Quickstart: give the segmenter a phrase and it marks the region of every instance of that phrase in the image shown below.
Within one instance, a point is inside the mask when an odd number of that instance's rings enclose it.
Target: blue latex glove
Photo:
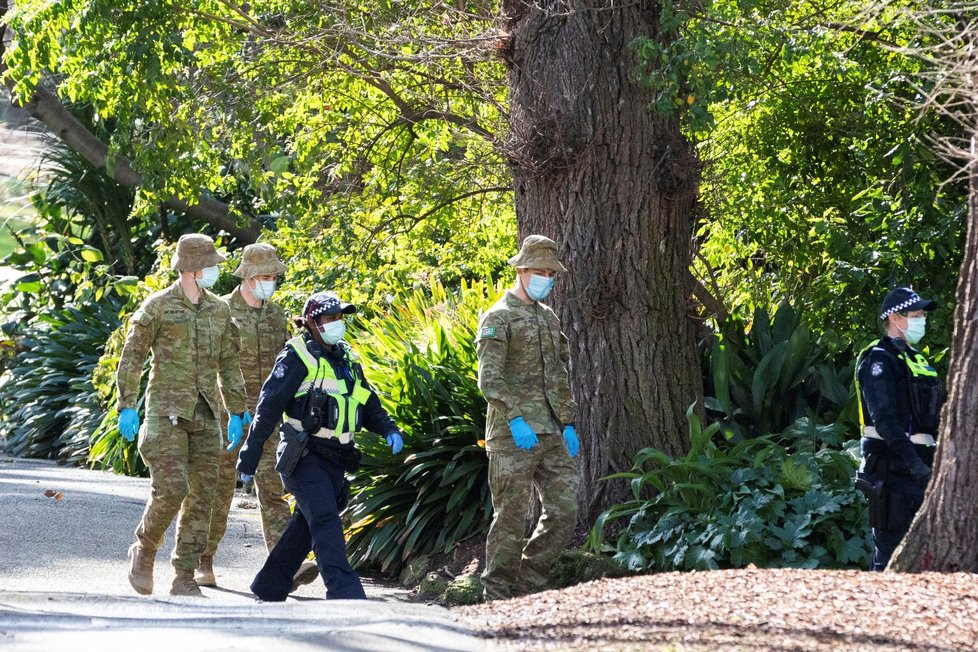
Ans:
[[[396,432],[392,432],[385,437],[387,443],[390,447],[393,454],[397,454],[403,449],[403,439],[400,433]]]
[[[246,410],[243,415],[242,419],[242,423],[243,427],[249,427],[253,421],[252,414],[251,416],[250,411]]]
[[[124,408],[119,416],[118,425],[118,429],[121,435],[129,442],[133,441],[139,429],[139,419],[138,414],[134,408]]]
[[[247,483],[252,481],[254,476],[249,474],[241,473],[239,473],[240,479],[243,484],[247,484]]]
[[[538,442],[538,438],[522,416],[510,420],[509,424],[516,446],[521,449],[528,450],[533,448]]]
[[[564,427],[563,436],[568,452],[573,459],[578,455],[580,444],[574,425],[568,425]]]
[[[229,443],[227,450],[230,451],[235,449],[240,443],[243,437],[243,433],[242,416],[235,414],[230,414],[227,430],[227,435]]]

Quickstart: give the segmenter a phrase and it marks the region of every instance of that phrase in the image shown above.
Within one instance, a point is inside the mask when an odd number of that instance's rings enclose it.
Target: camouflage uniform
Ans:
[[[569,357],[568,344],[553,310],[538,302],[526,303],[511,290],[485,313],[480,321],[476,343],[479,362],[479,386],[488,401],[486,444],[489,460],[489,482],[493,501],[494,515],[487,540],[486,566],[482,579],[487,599],[505,598],[544,587],[550,566],[563,547],[575,526],[579,480],[577,465],[568,452],[560,433],[563,425],[572,423],[575,406],[569,388],[567,368]],[[539,438],[539,444],[528,450],[516,448],[508,422],[521,415]],[[537,489],[542,503],[541,517],[529,539],[525,538],[525,526],[532,487]]]
[[[242,413],[245,409],[245,387],[239,367],[239,339],[226,302],[202,288],[197,306],[190,302],[179,282],[148,297],[133,316],[117,370],[118,397],[117,410],[135,407],[144,363],[149,352],[153,354],[145,402],[146,420],[139,432],[139,451],[151,474],[151,496],[135,534],[140,548],[154,556],[172,519],[180,512],[175,548],[171,560],[175,569],[194,571],[206,543],[221,450],[224,440],[216,418],[225,403],[231,412]]]
[[[231,309],[231,316],[240,334],[241,350],[240,364],[247,393],[247,407],[254,414],[262,385],[272,369],[275,359],[289,337],[287,317],[281,307],[270,301],[265,301],[260,309],[248,306],[238,287],[233,292],[225,297]],[[261,458],[254,478],[261,514],[263,535],[268,551],[272,549],[287,525],[291,512],[279,474],[275,470],[275,448],[268,446]],[[213,557],[224,534],[237,480],[236,464],[239,450],[225,450],[221,452],[220,471],[211,519],[209,537],[203,557]]]

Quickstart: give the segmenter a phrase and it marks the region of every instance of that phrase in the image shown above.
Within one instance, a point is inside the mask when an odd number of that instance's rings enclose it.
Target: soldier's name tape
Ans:
[[[936,442],[934,438],[931,434],[923,433],[917,433],[909,436],[911,442],[918,445],[929,446],[936,446]],[[878,432],[874,426],[865,426],[863,430],[863,436],[869,438],[881,440],[884,439]]]

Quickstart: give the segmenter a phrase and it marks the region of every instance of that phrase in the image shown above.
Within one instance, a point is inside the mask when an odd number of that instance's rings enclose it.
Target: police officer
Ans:
[[[552,563],[563,548],[575,524],[579,481],[577,464],[572,459],[578,455],[579,442],[573,422],[575,406],[568,383],[568,344],[554,311],[542,303],[552,289],[556,273],[567,271],[557,258],[556,242],[538,234],[526,237],[518,254],[508,261],[517,269],[515,285],[482,316],[477,333],[478,384],[488,403],[486,435],[486,448],[489,459],[489,481],[494,513],[486,544],[486,565],[482,577],[485,599],[503,599],[543,588]],[[532,490],[535,486],[543,505],[540,518],[529,540],[523,535]]]
[[[262,388],[250,434],[239,455],[238,470],[245,475],[254,475],[266,441],[283,418],[276,467],[281,473],[285,488],[295,496],[296,508],[286,529],[253,582],[250,589],[262,601],[284,601],[292,589],[295,574],[310,550],[314,550],[320,574],[326,586],[328,599],[361,599],[366,597],[361,582],[348,561],[340,514],[348,499],[349,485],[344,473],[358,469],[360,455],[355,446],[354,435],[361,428],[384,434],[393,453],[399,453],[404,443],[400,433],[366,380],[361,366],[343,337],[345,333],[344,315],[356,313],[356,306],[343,302],[332,292],[317,292],[309,296],[295,325],[305,332],[289,340],[277,358],[272,371]]]
[[[922,298],[910,288],[900,287],[887,294],[881,306],[879,318],[885,331],[884,337],[861,353],[857,361],[856,384],[862,433],[861,448],[863,461],[857,476],[857,486],[867,495],[875,548],[871,570],[883,571],[922,503],[934,458],[939,412],[946,395],[935,371],[915,347],[925,334],[926,312],[938,307],[936,302]]]
[[[138,594],[152,594],[155,556],[170,522],[180,513],[175,545],[171,560],[176,572],[170,594],[203,597],[193,575],[206,544],[222,442],[217,416],[224,405],[231,411],[227,431],[229,439],[240,438],[245,414],[245,388],[239,364],[239,338],[227,303],[207,290],[218,278],[218,264],[225,259],[216,250],[212,239],[199,233],[181,236],[171,266],[179,272],[179,280],[168,288],[148,296],[132,317],[117,371],[119,431],[129,442],[139,433],[138,451],[151,472],[151,496],[135,533],[137,541],[129,548],[129,581]],[[136,406],[144,362],[151,352],[152,361],[145,401],[146,423],[140,428]]]
[[[233,274],[243,280],[233,292],[223,297],[230,307],[231,315],[240,335],[240,363],[247,393],[247,407],[254,411],[262,384],[272,369],[276,357],[289,337],[288,319],[280,306],[271,299],[276,287],[276,278],[286,272],[286,267],[278,258],[275,248],[267,243],[249,244],[244,248],[240,264]],[[234,439],[221,454],[220,469],[211,517],[207,546],[201,557],[195,578],[199,586],[217,586],[212,564],[218,546],[225,533],[238,475],[236,469],[239,440]],[[266,547],[270,552],[287,525],[291,512],[280,477],[274,468],[275,452],[270,446],[261,457],[254,479]]]

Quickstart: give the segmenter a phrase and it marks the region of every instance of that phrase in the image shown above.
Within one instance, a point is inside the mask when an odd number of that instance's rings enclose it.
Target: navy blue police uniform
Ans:
[[[362,599],[366,597],[360,579],[349,563],[340,515],[348,498],[349,485],[344,473],[356,469],[360,458],[351,434],[361,428],[377,433],[398,433],[396,426],[365,379],[361,365],[353,357],[345,342],[323,347],[307,333],[290,341],[278,356],[262,388],[248,439],[239,454],[237,468],[242,474],[253,475],[266,442],[280,424],[292,424],[299,430],[308,407],[307,394],[310,368],[320,364],[321,377],[336,378],[343,389],[339,394],[340,401],[351,399],[355,387],[362,398],[344,426],[336,427],[337,404],[335,392],[324,410],[334,421],[306,438],[304,452],[289,474],[282,473],[283,487],[295,497],[296,508],[288,525],[249,588],[262,601],[284,601],[292,589],[294,575],[311,550],[315,552],[319,570],[327,589],[327,599]],[[328,299],[318,307],[307,302],[303,316],[354,312],[356,307]],[[276,451],[281,459],[285,436]],[[309,300],[326,295],[336,298],[332,293],[318,293]]]
[[[862,437],[860,442],[862,463],[857,475],[857,485],[867,495],[875,549],[871,570],[883,571],[903,538],[922,503],[934,460],[939,411],[946,394],[935,372],[923,355],[902,338],[884,337],[861,353],[857,361],[856,376]],[[909,288],[899,288],[886,295],[879,318],[884,321],[890,313],[932,309],[938,304],[922,299]]]

